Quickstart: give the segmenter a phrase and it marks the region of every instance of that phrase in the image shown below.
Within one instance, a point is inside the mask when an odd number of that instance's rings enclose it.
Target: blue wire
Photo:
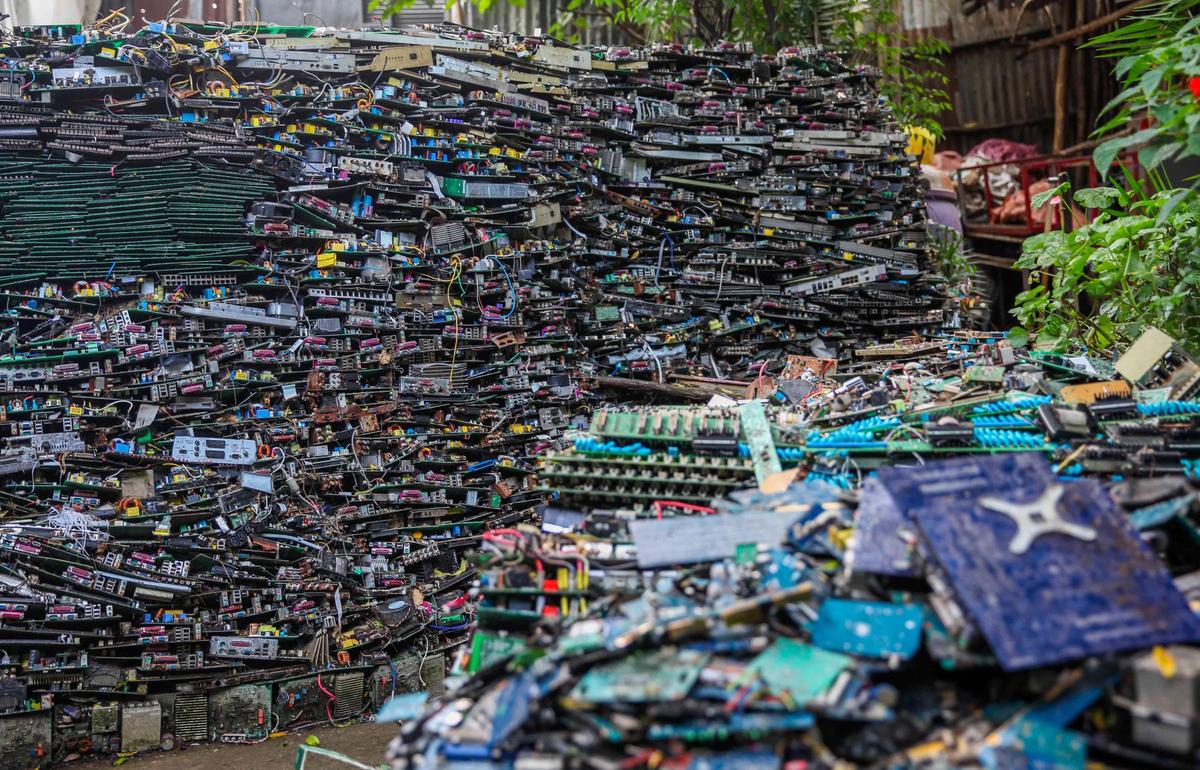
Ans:
[[[504,315],[500,316],[501,319],[507,319],[512,316],[516,309],[518,302],[518,295],[506,267],[502,261],[496,257],[491,258],[501,269],[513,298],[513,304]]]
[[[732,81],[726,72],[714,66],[709,66],[709,72],[715,71],[723,76],[727,82],[732,85]]]

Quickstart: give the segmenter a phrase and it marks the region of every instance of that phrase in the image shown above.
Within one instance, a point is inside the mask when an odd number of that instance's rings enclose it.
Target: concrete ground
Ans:
[[[290,770],[295,764],[297,749],[310,734],[320,739],[320,747],[343,753],[367,765],[377,766],[383,763],[387,745],[398,732],[396,724],[363,723],[341,728],[328,726],[295,732],[258,744],[247,745],[231,744],[196,744],[184,749],[170,752],[156,751],[133,757],[122,765],[123,770]],[[352,770],[351,766],[311,754],[305,765],[305,770]],[[107,770],[112,767],[113,758],[76,761],[64,766],[76,770]]]

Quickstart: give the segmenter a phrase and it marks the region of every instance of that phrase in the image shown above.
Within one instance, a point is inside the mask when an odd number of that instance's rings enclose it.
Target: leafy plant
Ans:
[[[1107,172],[1120,151],[1137,146],[1139,163],[1147,169],[1146,182],[1139,182],[1124,167],[1124,185],[1072,191],[1067,183],[1033,198],[1034,207],[1053,200],[1055,205],[1093,209],[1100,212],[1092,223],[1067,231],[1068,216],[1061,217],[1065,227],[1026,240],[1017,267],[1030,270],[1031,288],[1017,296],[1014,314],[1024,326],[1035,332],[1037,345],[1060,350],[1080,345],[1102,348],[1134,338],[1147,324],[1159,327],[1191,349],[1200,349],[1200,199],[1192,189],[1172,189],[1161,167],[1166,161],[1200,153],[1200,0],[1160,0],[1113,30],[1100,35],[1087,44],[1116,59],[1114,71],[1123,89],[1104,110],[1112,115],[1094,134],[1106,138],[1094,151],[1095,166]],[[1126,127],[1140,120],[1141,129],[1130,133]]]
[[[840,21],[833,31],[833,44],[853,52],[860,63],[877,64],[883,72],[880,91],[890,102],[895,115],[900,124],[925,128],[937,138],[945,136],[938,116],[952,109],[953,105],[944,87],[948,82],[941,59],[950,52],[949,45],[937,38],[910,39],[901,29],[900,17],[891,0],[866,0],[847,6],[840,14]]]
[[[550,29],[551,35],[578,42],[584,31],[596,21],[617,26],[635,43],[661,42],[710,43],[724,40],[751,42],[757,50],[767,53],[800,40],[812,40],[822,0],[753,0],[737,3],[726,0],[569,0],[564,12]]]
[[[953,228],[930,222],[928,228],[933,249],[932,258],[937,271],[946,282],[952,284],[960,283],[976,273],[976,267],[967,259],[964,249],[964,240],[961,234]]]
[[[1094,152],[1096,167],[1108,170],[1117,154],[1128,148],[1141,146],[1137,157],[1143,166],[1153,167],[1175,158],[1200,155],[1200,0],[1164,0],[1148,6],[1146,11],[1108,32],[1093,38],[1088,45],[1117,60],[1113,71],[1123,89],[1105,107],[1104,114],[1112,113],[1111,117],[1096,129],[1095,136],[1106,136],[1122,131],[1144,116],[1150,123],[1139,131],[1113,136],[1097,146]]]
[[[698,3],[694,12],[691,0],[652,0],[648,3],[637,0],[569,0],[565,10],[550,27],[551,35],[578,43],[583,32],[594,23],[615,25],[632,41],[639,44],[655,41],[669,41],[699,39],[701,27],[720,37],[720,31],[732,26],[732,19],[720,9],[702,9]]]
[[[1165,187],[1146,194],[1138,185],[1071,190],[1068,182],[1033,198],[1032,205],[1069,205],[1100,210],[1094,221],[1073,230],[1055,230],[1026,239],[1016,267],[1030,270],[1031,288],[1017,296],[1014,314],[1025,328],[1015,330],[1017,338],[1026,336],[1026,328],[1036,332],[1036,346],[1062,351],[1082,344],[1099,350],[1135,338],[1146,325],[1157,326],[1189,347],[1200,350],[1200,199]]]

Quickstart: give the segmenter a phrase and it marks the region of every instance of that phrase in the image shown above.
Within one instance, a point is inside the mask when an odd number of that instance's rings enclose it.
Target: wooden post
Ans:
[[[1058,153],[1067,146],[1068,95],[1067,88],[1070,68],[1071,50],[1070,44],[1065,41],[1058,46],[1057,66],[1055,81],[1054,104],[1054,119],[1052,151]],[[1063,12],[1063,27],[1069,27],[1072,23],[1074,3],[1068,0],[1062,4]]]
[[[1157,0],[1136,0],[1113,12],[1097,18],[1053,36],[1041,39],[1029,45],[1026,52],[1053,46],[1066,41],[1071,41],[1085,37],[1122,18],[1156,1]]]
[[[1072,89],[1074,93],[1075,103],[1074,115],[1075,121],[1074,144],[1085,142],[1091,127],[1092,118],[1089,111],[1092,107],[1089,101],[1086,74],[1088,70],[1088,63],[1091,59],[1090,55],[1081,48],[1077,48],[1074,57],[1072,77]],[[1087,19],[1087,7],[1086,0],[1075,0],[1075,24],[1081,24]]]

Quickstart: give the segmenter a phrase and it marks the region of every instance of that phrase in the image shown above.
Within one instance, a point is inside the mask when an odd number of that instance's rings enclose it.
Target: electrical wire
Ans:
[[[446,307],[454,316],[454,339],[448,379],[448,387],[453,387],[455,367],[460,338],[460,324],[459,315],[451,303],[451,289],[455,282],[461,278],[462,268],[461,258],[453,257],[451,261],[452,269],[451,279],[447,282],[446,295]]]
[[[494,256],[489,259],[500,267],[512,296],[512,305],[504,314],[500,316],[500,319],[505,320],[509,318],[513,315],[517,308],[519,300],[519,295],[508,271],[502,260]]]

